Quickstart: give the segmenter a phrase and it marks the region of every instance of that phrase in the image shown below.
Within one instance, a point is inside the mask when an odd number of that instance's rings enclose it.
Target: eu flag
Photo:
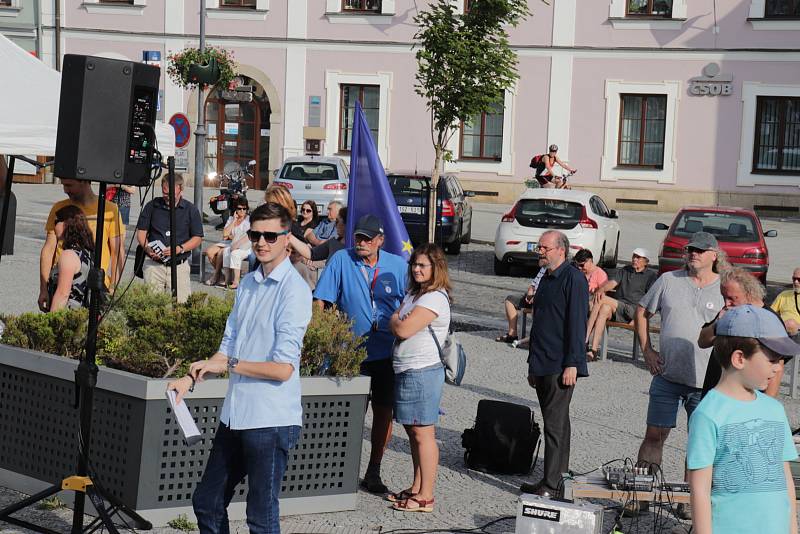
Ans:
[[[371,133],[359,102],[356,100],[352,134],[346,239],[346,247],[354,247],[353,234],[356,222],[364,215],[371,214],[379,217],[383,223],[385,239],[383,249],[408,260],[413,249],[408,235],[389,185],[383,166],[378,155]]]

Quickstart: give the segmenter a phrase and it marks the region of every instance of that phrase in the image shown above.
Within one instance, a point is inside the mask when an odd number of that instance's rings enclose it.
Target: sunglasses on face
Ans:
[[[248,208],[244,207],[238,207],[234,210],[237,211],[248,211]]]
[[[313,210],[308,208],[305,208],[301,210],[303,213],[313,213]]]
[[[792,277],[792,281],[795,282],[800,282],[800,277]]]
[[[698,254],[702,254],[708,251],[701,249],[700,249],[693,247],[687,247],[683,250],[688,254],[694,254],[692,253]]]
[[[269,244],[274,244],[277,240],[279,236],[287,235],[289,232],[286,230],[279,232],[261,232],[253,230],[248,230],[247,233],[249,239],[254,243],[259,243],[262,237]]]
[[[358,242],[371,243],[377,236],[372,237],[368,237],[364,235],[360,234],[356,234],[354,237],[356,242]]]

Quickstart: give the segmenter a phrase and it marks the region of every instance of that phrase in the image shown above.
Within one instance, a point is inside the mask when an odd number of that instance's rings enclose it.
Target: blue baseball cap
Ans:
[[[728,310],[716,324],[715,332],[716,336],[730,336],[754,338],[773,352],[788,359],[800,353],[800,345],[789,338],[781,319],[773,312],[763,308],[750,305],[741,305]]]

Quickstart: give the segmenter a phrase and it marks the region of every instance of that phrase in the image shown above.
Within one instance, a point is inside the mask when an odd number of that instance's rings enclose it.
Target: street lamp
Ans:
[[[195,134],[195,176],[194,203],[198,210],[203,214],[203,201],[204,173],[206,149],[206,126],[204,94],[204,84],[198,84],[197,117],[197,124]],[[192,251],[191,264],[191,271],[199,273],[201,280],[205,270],[202,243]],[[205,48],[205,35],[206,1],[200,0],[199,51],[203,52]]]

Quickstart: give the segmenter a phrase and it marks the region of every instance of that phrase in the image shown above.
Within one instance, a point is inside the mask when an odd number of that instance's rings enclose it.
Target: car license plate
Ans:
[[[398,211],[401,213],[422,214],[422,209],[421,207],[409,206],[398,206]]]
[[[527,251],[530,252],[536,252],[536,248],[538,243],[534,242],[528,242],[527,245]]]
[[[223,201],[218,201],[217,204],[217,209],[220,210],[226,210],[228,206],[228,205],[227,201]]]

